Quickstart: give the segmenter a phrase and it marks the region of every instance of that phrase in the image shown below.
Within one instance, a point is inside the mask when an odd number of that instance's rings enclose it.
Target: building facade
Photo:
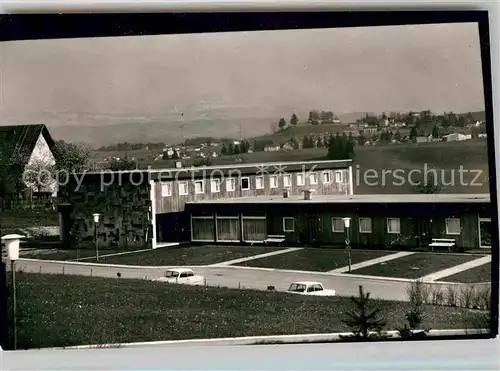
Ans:
[[[141,247],[156,247],[171,243],[189,242],[191,238],[190,214],[186,210],[186,205],[191,202],[207,202],[233,199],[248,198],[256,199],[286,195],[292,197],[300,196],[304,190],[311,190],[315,195],[328,196],[345,196],[353,194],[353,176],[351,160],[340,161],[317,161],[249,164],[141,171],[90,173],[73,176],[60,190],[60,195],[67,205],[61,208],[61,223],[66,231],[63,240],[71,244],[77,241],[93,242],[95,232],[100,246]],[[101,213],[101,221],[94,227],[92,213]]]
[[[405,248],[427,248],[434,238],[454,239],[458,250],[465,250],[482,248],[487,249],[491,248],[491,223],[492,211],[489,195],[418,195],[365,195],[342,197],[330,197],[314,196],[309,200],[299,197],[282,198],[278,196],[259,199],[251,198],[189,202],[186,209],[190,212],[191,241],[195,243],[261,243],[270,235],[285,235],[285,244],[296,246],[344,246],[347,237],[353,247],[368,248],[398,249]],[[344,217],[351,217],[351,227],[346,232],[343,222]]]

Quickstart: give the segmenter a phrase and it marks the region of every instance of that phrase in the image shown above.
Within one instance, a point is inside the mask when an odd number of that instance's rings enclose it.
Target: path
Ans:
[[[406,256],[411,255],[416,253],[414,252],[400,252],[392,254],[373,259],[354,264],[351,265],[351,271],[363,268],[369,266],[392,260],[400,258]],[[330,271],[327,273],[345,273],[349,271],[349,266],[338,268]]]
[[[250,256],[251,257],[240,258],[228,261],[220,262],[222,263],[216,263],[211,265],[209,265],[214,267],[219,266],[226,266],[239,263],[253,260],[272,256],[291,252],[299,250],[302,250],[302,248],[289,248],[281,250],[261,254]]]
[[[421,280],[425,281],[430,282],[436,281],[442,278],[450,276],[461,272],[467,270],[480,266],[484,264],[491,263],[491,255],[483,257],[458,265],[430,274],[421,278]]]

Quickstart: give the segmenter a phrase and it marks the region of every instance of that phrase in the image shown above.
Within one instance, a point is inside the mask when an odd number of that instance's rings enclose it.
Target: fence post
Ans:
[[[238,284],[238,289],[241,289],[241,285],[239,281]]]
[[[93,274],[93,270],[91,267],[90,271],[90,275],[92,278]]]
[[[206,288],[207,284],[207,280],[205,276],[204,281],[204,285]]]
[[[62,270],[63,275],[65,275],[65,268],[63,265]]]
[[[42,266],[40,266],[39,269],[39,274],[43,273],[42,272]]]

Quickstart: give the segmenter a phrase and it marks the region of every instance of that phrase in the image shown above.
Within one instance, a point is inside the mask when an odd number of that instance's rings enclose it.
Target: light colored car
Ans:
[[[157,282],[173,283],[193,285],[204,285],[205,279],[203,276],[194,274],[193,270],[186,268],[174,268],[172,269],[168,269],[163,277],[155,278],[151,280]]]
[[[336,291],[332,289],[324,289],[323,285],[319,282],[309,281],[301,281],[299,282],[293,282],[290,286],[287,292],[295,294],[307,295],[316,296],[336,296]]]

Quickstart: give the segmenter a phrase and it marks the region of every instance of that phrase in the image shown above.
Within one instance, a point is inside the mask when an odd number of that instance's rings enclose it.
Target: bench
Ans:
[[[272,243],[276,243],[279,245],[285,241],[286,236],[284,235],[268,235],[265,241],[266,243],[267,244]]]
[[[434,238],[429,246],[433,252],[435,248],[438,249],[447,249],[449,252],[455,247],[456,243],[455,239],[444,239]]]

